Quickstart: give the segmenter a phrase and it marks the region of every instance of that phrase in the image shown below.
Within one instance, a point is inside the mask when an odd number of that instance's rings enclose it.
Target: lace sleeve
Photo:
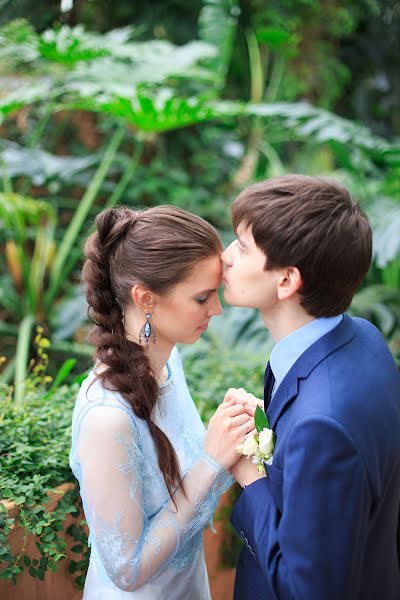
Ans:
[[[232,484],[232,479],[226,470],[205,454],[201,455],[184,478],[186,496],[179,489],[174,496],[178,508],[169,500],[156,515],[149,518],[144,510],[143,485],[144,462],[147,458],[142,453],[140,439],[134,421],[128,413],[119,407],[102,404],[91,408],[81,423],[78,442],[78,454],[81,467],[81,489],[92,542],[95,546],[108,576],[119,589],[130,591],[139,588],[157,574],[175,555],[179,549],[209,521],[217,505],[220,495]]]

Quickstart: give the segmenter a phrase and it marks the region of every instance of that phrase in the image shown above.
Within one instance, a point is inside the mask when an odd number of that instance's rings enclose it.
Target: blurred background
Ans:
[[[121,202],[137,207],[170,203],[198,213],[218,227],[225,242],[232,238],[229,205],[239,190],[252,181],[289,172],[334,176],[348,186],[366,209],[374,228],[374,266],[352,306],[352,313],[367,317],[381,329],[398,361],[400,336],[400,3],[386,0],[302,1],[221,0],[187,1],[76,0],[48,1],[2,0],[0,39],[0,180],[1,255],[0,308],[1,354],[5,356],[3,381],[19,383],[26,377],[36,325],[42,325],[50,344],[50,376],[66,358],[76,358],[75,372],[83,371],[88,363],[86,308],[79,282],[83,238],[90,232],[95,214],[103,208]],[[206,342],[231,347],[237,352],[261,351],[263,361],[270,345],[255,313],[226,309],[194,352],[198,354]]]
[[[122,202],[136,208],[170,203],[197,213],[217,227],[225,243],[231,241],[230,204],[240,189],[253,181],[291,172],[334,177],[344,183],[367,211],[374,230],[374,263],[349,312],[369,319],[381,330],[395,358],[400,365],[400,2],[389,0],[151,0],[57,0],[0,0],[0,397],[2,411],[0,456],[3,470],[0,497],[27,501],[23,478],[37,502],[44,498],[46,486],[72,480],[67,463],[70,418],[77,387],[91,363],[91,350],[86,341],[89,328],[80,277],[83,241],[92,229],[94,217],[102,209]],[[261,396],[263,370],[272,344],[255,311],[226,308],[195,346],[182,349],[189,386],[205,422],[221,400],[227,385],[242,386]],[[40,568],[21,555],[9,555],[4,577],[11,579],[26,566],[41,579],[51,557],[48,541]],[[21,467],[21,456],[26,461],[19,485],[14,476]],[[25,442],[15,445],[16,426]],[[75,568],[83,584],[84,563]],[[32,421],[25,421],[28,406]]]

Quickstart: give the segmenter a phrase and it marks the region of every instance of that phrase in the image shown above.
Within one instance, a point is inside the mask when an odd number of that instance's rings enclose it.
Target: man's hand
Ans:
[[[252,394],[247,392],[242,388],[229,388],[225,395],[224,403],[233,401],[237,404],[242,405],[243,409],[243,413],[247,413],[250,417],[254,417],[255,412],[257,405],[264,409],[263,400],[257,398]],[[255,430],[253,429],[251,433],[254,434]]]
[[[251,484],[262,477],[266,477],[264,472],[261,476],[258,472],[256,466],[252,463],[251,459],[244,456],[242,456],[238,462],[230,469],[237,482],[243,487]]]

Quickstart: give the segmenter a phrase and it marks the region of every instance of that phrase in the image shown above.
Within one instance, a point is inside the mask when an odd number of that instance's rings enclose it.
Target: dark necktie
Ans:
[[[268,408],[271,401],[272,393],[275,381],[275,378],[271,368],[269,362],[268,362],[265,373],[264,380],[264,409],[266,413]]]

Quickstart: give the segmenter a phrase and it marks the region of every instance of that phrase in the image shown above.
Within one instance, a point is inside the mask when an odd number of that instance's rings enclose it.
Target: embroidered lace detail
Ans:
[[[166,571],[181,573],[194,565],[202,546],[202,531],[211,518],[221,495],[233,482],[232,476],[203,451],[204,427],[189,395],[183,376],[171,361],[173,374],[168,384],[162,389],[161,410],[157,417],[157,423],[169,437],[176,451],[184,474],[185,497],[179,489],[174,493],[177,509],[169,497],[162,474],[159,469],[154,443],[146,423],[135,415],[116,393],[105,391],[97,380],[86,394],[92,376],[83,384],[74,410],[70,464],[79,481],[92,547],[91,562],[95,561],[100,580],[129,592],[156,580]],[[207,586],[201,594],[208,597]]]

